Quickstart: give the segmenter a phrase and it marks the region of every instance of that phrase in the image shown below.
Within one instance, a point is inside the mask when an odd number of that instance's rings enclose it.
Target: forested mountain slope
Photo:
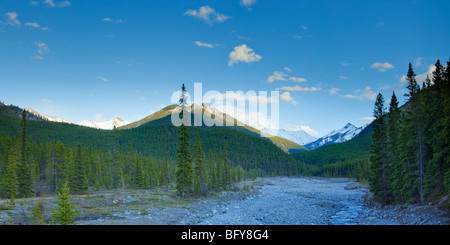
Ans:
[[[172,125],[169,116],[147,123],[135,128],[120,130],[102,130],[70,124],[42,121],[34,121],[31,115],[27,114],[28,122],[28,136],[31,141],[41,142],[60,141],[67,147],[76,147],[79,143],[84,148],[101,148],[105,150],[110,150],[116,138],[123,152],[130,150],[130,144],[139,154],[157,159],[163,159],[167,148],[169,160],[176,160],[176,148],[178,144],[178,128]],[[245,170],[256,169],[263,174],[300,174],[304,168],[288,154],[284,152],[267,138],[261,137],[255,133],[243,133],[241,128],[237,130],[232,127],[205,127],[189,127],[189,132],[191,136],[191,146],[193,145],[196,133],[200,134],[205,154],[211,150],[215,153],[219,153],[222,149],[225,141],[227,141],[229,155],[232,166],[241,165]],[[19,135],[21,109],[17,107],[0,105],[0,136],[15,137]]]

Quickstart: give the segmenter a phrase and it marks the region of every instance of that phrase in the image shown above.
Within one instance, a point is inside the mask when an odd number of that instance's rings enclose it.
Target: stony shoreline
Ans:
[[[291,225],[425,225],[443,225],[450,224],[450,211],[437,205],[399,205],[383,206],[372,202],[369,191],[367,186],[346,178],[323,178],[319,177],[303,178],[283,178],[279,177],[262,179],[254,183],[252,194],[242,195],[229,195],[221,201],[215,200],[205,200],[190,214],[183,218],[181,224],[220,225],[238,224],[247,225],[255,225],[259,224],[276,225],[282,224]],[[287,188],[283,192],[293,195],[292,200],[300,205],[289,205],[290,198],[282,195],[270,195],[284,188],[275,188],[280,185]],[[304,182],[298,186],[299,190],[295,188],[288,189],[296,182]],[[303,214],[300,218],[295,213]],[[261,195],[270,196],[270,198],[265,198]],[[334,193],[328,193],[327,189]],[[284,211],[289,215],[283,215]]]
[[[226,191],[214,194],[204,198],[195,198],[188,200],[176,197],[172,189],[132,190],[112,191],[104,193],[94,193],[73,197],[73,201],[81,212],[76,221],[80,225],[244,225],[441,225],[450,224],[450,215],[446,199],[437,205],[402,205],[382,206],[371,201],[370,193],[366,185],[362,185],[354,180],[345,178],[301,177],[303,178],[285,177],[273,177],[241,182],[234,191]],[[0,224],[27,224],[25,217],[30,217],[32,208],[36,201],[44,201],[46,209],[45,216],[49,218],[51,212],[56,206],[54,197],[45,197],[26,200],[17,200],[16,207],[9,210],[0,210]]]

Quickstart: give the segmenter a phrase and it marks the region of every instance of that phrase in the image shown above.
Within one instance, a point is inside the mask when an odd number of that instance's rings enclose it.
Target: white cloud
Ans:
[[[262,59],[262,56],[259,55],[254,52],[253,49],[249,48],[246,44],[243,44],[239,46],[236,46],[232,52],[230,52],[228,66],[232,66],[235,62],[236,63],[240,61],[242,62],[249,63],[256,62]]]
[[[248,10],[251,10],[250,6],[251,8],[251,6],[256,4],[257,0],[241,0],[241,4],[245,6],[245,8],[246,6]]]
[[[289,72],[293,71],[288,67],[284,67],[284,71],[285,70]]]
[[[101,80],[105,82],[106,82],[110,81],[106,78],[101,76],[97,76],[97,79]]]
[[[8,16],[7,23],[12,26],[18,27],[21,26],[21,23],[18,18],[19,15],[15,12],[9,12],[5,14]],[[50,29],[47,27],[42,27],[36,22],[27,22],[23,25],[26,26],[46,31]]]
[[[428,75],[429,79],[432,79],[433,75],[433,73],[436,69],[435,65],[429,65],[428,68],[427,72],[420,74],[415,76],[417,82],[420,83],[424,82],[426,79]],[[407,82],[406,78],[408,77],[406,75],[402,75],[400,79],[400,82],[405,83]]]
[[[298,39],[302,39],[303,37],[303,36],[295,34],[291,36],[293,37],[291,38]]]
[[[293,131],[304,131],[310,135],[315,137],[319,136],[319,133],[317,131],[306,125],[289,125],[286,129],[286,130]]]
[[[39,54],[48,54],[49,52],[48,45],[44,44],[46,43],[40,42],[35,42],[35,45],[39,48],[38,51]]]
[[[196,41],[195,44],[200,47],[214,48],[213,47],[215,46],[212,44],[208,43],[204,43],[200,41]]]
[[[427,75],[429,79],[432,80],[433,74],[436,70],[436,66],[434,65],[429,65],[427,72],[417,75],[416,76],[416,81],[419,83],[421,83],[425,81],[427,77]]]
[[[275,81],[287,81],[286,77],[288,77],[288,75],[281,71],[274,71],[274,73],[270,76],[267,79],[268,82],[271,83]],[[292,81],[300,83],[303,82],[304,82],[308,81],[304,78],[289,76],[289,80]],[[289,68],[285,67],[284,69],[289,72],[291,71]]]
[[[339,79],[346,80],[344,79],[348,79],[348,77],[341,75],[340,74]]]
[[[28,26],[31,27],[45,31],[49,30],[49,28],[47,27],[41,27],[38,23],[34,22],[28,22],[24,24],[24,26]]]
[[[200,19],[204,20],[207,23],[211,25],[215,22],[223,22],[230,18],[229,16],[224,16],[226,15],[217,12],[212,8],[206,5],[201,7],[197,10],[193,9],[190,9],[184,13],[187,15]]]
[[[308,29],[307,26],[303,25],[301,25],[301,27],[303,30],[307,30]]]
[[[15,26],[17,27],[21,25],[20,21],[18,19],[18,14],[15,12],[9,12],[5,14],[9,17],[8,18],[7,23],[11,25],[11,26]]]
[[[269,76],[267,79],[268,82],[271,83],[275,81],[286,81],[285,75],[286,77],[287,75],[285,73],[277,71],[276,71],[272,74],[274,75]]]
[[[44,0],[44,4],[48,7],[57,7],[61,8],[69,6],[71,6],[71,3],[68,1],[64,1],[56,2],[56,3],[52,0]]]
[[[34,22],[28,22],[23,25],[28,26],[36,28],[40,28],[40,25],[38,23]]]
[[[294,91],[300,91],[304,92],[311,91],[316,91],[321,90],[321,88],[313,87],[302,87],[298,85],[294,86],[286,86],[279,88],[275,89],[277,90]]]
[[[31,6],[38,6],[39,4],[39,2],[37,1],[32,1],[28,4]]]
[[[117,19],[107,18],[108,17],[104,18],[103,17],[102,21],[106,22],[110,22],[121,23],[124,21],[121,19]]]
[[[356,95],[348,94],[344,95],[345,98],[349,98],[360,99],[360,97]]]
[[[404,75],[400,78],[400,82],[405,83],[409,80],[406,80],[407,76],[405,75]]]
[[[394,67],[393,65],[387,62],[384,63],[376,62],[371,65],[371,68],[376,69],[380,72],[385,72],[389,69],[393,69]]]
[[[341,90],[338,88],[331,88],[329,92],[330,95],[332,95],[336,94]]]
[[[290,102],[295,105],[298,103],[291,97],[290,92],[286,91],[288,92],[285,92],[280,95],[280,99],[283,101],[288,102]]]
[[[400,82],[405,83],[407,82],[407,76],[406,75],[402,75],[400,79]]]
[[[359,88],[356,92],[355,90],[356,94],[349,94],[343,96],[346,98],[350,98],[362,100],[375,100],[377,94],[373,91],[372,91],[370,86],[365,86],[367,87],[363,90],[365,91],[360,91]]]
[[[306,82],[307,80],[305,78],[295,77],[290,77],[289,80],[300,83],[302,82]]]
[[[38,48],[38,51],[39,55],[34,56],[34,58],[39,60],[43,60],[43,55],[45,55],[49,53],[50,51],[47,44],[46,44],[42,42],[35,42],[35,44]]]
[[[54,2],[52,1],[54,0],[44,0],[44,4],[45,4],[49,7],[55,7],[56,6]]]

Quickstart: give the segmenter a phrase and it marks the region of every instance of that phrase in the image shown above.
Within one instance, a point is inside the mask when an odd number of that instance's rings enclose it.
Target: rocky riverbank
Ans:
[[[409,205],[383,206],[371,202],[368,187],[346,178],[321,178],[317,177],[303,178],[275,177],[242,182],[237,186],[235,191],[228,191],[211,195],[205,198],[185,200],[176,196],[173,189],[131,190],[113,191],[72,197],[72,200],[80,212],[75,221],[80,225],[109,225],[113,224],[122,225],[433,225],[450,224],[450,217],[447,205],[448,201],[444,200],[438,205]],[[0,224],[28,224],[28,219],[31,215],[31,210],[37,201],[44,202],[45,217],[48,222],[51,213],[56,206],[55,197],[47,197],[16,200],[16,207],[0,210]],[[0,202],[2,207],[7,207],[7,200]]]
[[[252,194],[245,197],[225,199],[219,202],[215,200],[206,200],[189,214],[181,220],[181,224],[220,225],[438,225],[450,223],[450,216],[448,210],[441,205],[429,205],[425,206],[415,205],[400,205],[383,207],[371,201],[368,186],[359,184],[353,180],[342,178],[316,178],[267,178],[254,183]]]

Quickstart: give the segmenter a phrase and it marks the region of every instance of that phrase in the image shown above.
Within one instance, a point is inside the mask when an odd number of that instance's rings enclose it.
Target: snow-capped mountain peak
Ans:
[[[306,145],[304,146],[311,150],[316,149],[329,144],[340,143],[347,141],[353,138],[359,134],[368,124],[365,125],[360,127],[357,127],[350,123],[347,123],[344,127],[338,130],[335,130],[317,140]]]
[[[43,119],[46,119],[45,116],[42,115],[36,111],[29,107],[26,107],[24,110],[29,113],[34,115]]]
[[[129,124],[130,122],[124,120],[119,117],[117,117],[114,119],[102,122],[96,122],[88,120],[80,121],[82,122],[77,123],[78,125],[83,126],[95,128],[99,129],[112,130],[115,126],[116,128]]]
[[[71,123],[71,122],[62,118],[56,117],[55,116],[45,115],[46,119],[49,121],[64,123],[72,124]]]
[[[36,111],[29,107],[25,108],[24,110],[27,112],[37,117],[47,121],[55,122],[66,123],[71,124],[71,122],[69,121],[58,117],[46,115],[45,116]]]

